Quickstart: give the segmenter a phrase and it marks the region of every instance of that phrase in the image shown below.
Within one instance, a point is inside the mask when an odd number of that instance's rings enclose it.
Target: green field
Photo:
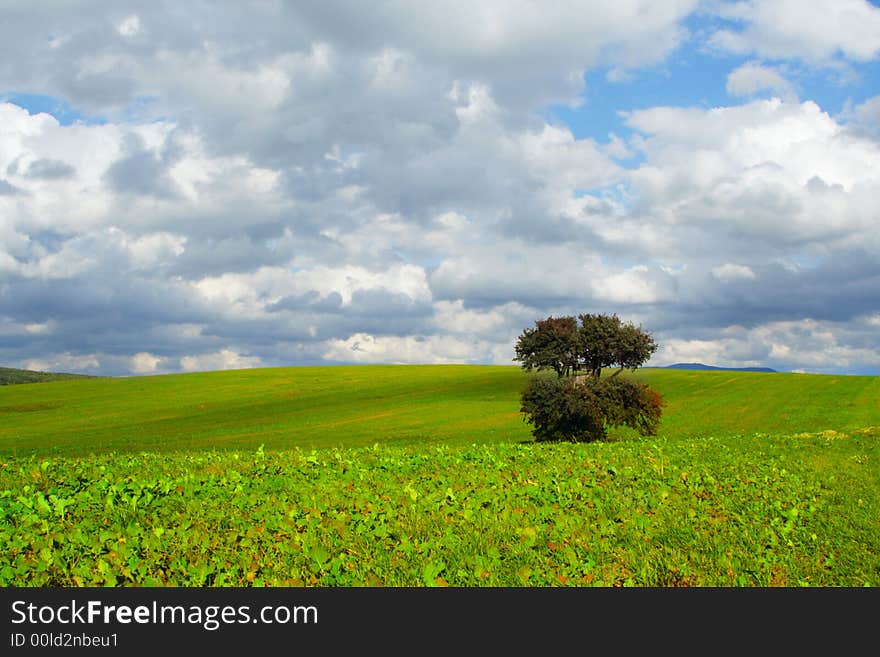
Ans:
[[[643,438],[620,430],[603,443],[535,444],[518,411],[518,397],[527,376],[516,367],[449,365],[278,368],[132,378],[85,379],[0,388],[0,585],[27,586],[133,585],[468,586],[880,586],[880,377],[644,369],[636,375],[662,393],[667,403],[658,437]]]
[[[0,455],[53,454],[84,455],[92,453],[202,449],[273,449],[371,446],[375,444],[468,444],[530,441],[531,435],[519,412],[519,394],[528,376],[515,366],[355,366],[258,369],[144,377],[73,380],[35,386],[8,386],[0,389]],[[663,394],[666,402],[660,434],[677,437],[763,433],[772,434],[856,429],[880,425],[880,377],[644,369],[636,374]]]

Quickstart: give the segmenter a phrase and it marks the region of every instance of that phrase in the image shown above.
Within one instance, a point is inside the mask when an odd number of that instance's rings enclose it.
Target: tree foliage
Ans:
[[[596,395],[588,394],[570,378],[533,377],[521,396],[521,411],[525,416],[525,420],[533,426],[532,433],[537,441],[567,440],[576,442],[593,440],[605,434],[604,423]]]
[[[615,376],[625,369],[634,370],[645,363],[656,350],[658,346],[651,335],[631,323],[623,323],[617,315],[593,314],[580,314],[579,318],[581,323],[577,335],[577,352],[581,368],[587,370],[593,377],[600,378],[602,368],[619,367]]]
[[[659,425],[663,404],[661,396],[645,384],[617,377],[624,370],[635,370],[646,362],[656,350],[658,346],[650,334],[631,323],[623,323],[617,315],[597,314],[581,314],[577,316],[551,317],[536,321],[535,328],[523,330],[515,345],[516,359],[527,370],[554,370],[556,377],[534,376],[521,396],[521,408],[525,421],[533,425],[533,434],[538,441],[556,440],[589,441],[605,438],[610,427],[629,426],[641,435],[655,435]],[[607,368],[617,368],[611,376],[602,379],[602,371]]]
[[[641,435],[656,435],[662,413],[662,396],[645,384],[613,377],[602,380],[594,377],[583,378],[538,376],[531,379],[521,398],[521,411],[525,414],[527,422],[533,426],[533,434],[537,441],[564,440],[578,442],[587,442],[605,438],[610,427],[627,426],[635,430]]]
[[[536,321],[534,329],[526,329],[518,338],[515,347],[515,360],[520,361],[525,370],[553,369],[559,377],[574,375],[585,372],[599,379],[604,368],[618,367],[616,374],[625,369],[634,370],[646,362],[657,349],[657,345],[650,334],[630,323],[623,323],[617,315],[597,314],[581,314],[577,318],[570,316],[543,319]]]
[[[536,321],[534,329],[526,329],[515,344],[516,360],[521,361],[524,368],[530,370],[553,369],[559,377],[567,376],[577,367],[578,326],[574,317],[563,317],[555,318],[551,316],[546,319]]]

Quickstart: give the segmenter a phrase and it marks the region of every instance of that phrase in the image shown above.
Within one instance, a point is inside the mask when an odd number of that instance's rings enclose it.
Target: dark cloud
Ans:
[[[21,190],[16,187],[7,181],[0,178],[0,196],[12,196],[21,193]]]
[[[28,279],[9,281],[11,293],[0,296],[0,316],[13,317],[22,322],[40,323],[55,319],[65,319],[90,322],[92,330],[88,339],[100,342],[101,336],[114,331],[124,332],[136,326],[157,326],[166,324],[205,322],[216,315],[200,298],[163,281],[116,275],[110,269],[90,275],[88,285],[83,285],[83,278],[55,280]],[[87,339],[82,334],[70,334],[69,340]]]
[[[118,192],[144,195],[167,199],[176,197],[179,193],[174,182],[169,176],[167,170],[170,163],[167,158],[151,149],[146,148],[143,139],[134,133],[127,135],[123,146],[124,155],[110,166],[105,173],[105,178],[112,189]]]
[[[229,272],[250,272],[260,267],[283,265],[289,258],[289,254],[271,246],[270,240],[254,240],[242,235],[223,239],[217,239],[210,237],[189,240],[185,250],[168,269],[174,275],[182,275],[188,278],[197,278],[203,276],[214,276]]]
[[[66,162],[46,158],[42,158],[33,161],[29,164],[25,175],[28,177],[49,180],[68,178],[75,175],[75,168]]]

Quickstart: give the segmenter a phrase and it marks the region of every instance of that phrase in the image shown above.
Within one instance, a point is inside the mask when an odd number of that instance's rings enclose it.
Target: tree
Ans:
[[[574,317],[565,317],[555,318],[551,316],[546,319],[536,321],[536,329],[526,329],[515,344],[516,359],[522,361],[524,369],[553,369],[559,377],[568,376],[577,366],[578,325]]]
[[[520,361],[525,370],[536,370],[553,369],[559,377],[579,374],[583,372],[600,379],[602,369],[612,367],[620,368],[611,376],[615,376],[625,369],[634,370],[646,362],[657,349],[657,345],[650,334],[630,323],[623,323],[617,315],[597,314],[580,314],[580,326],[575,318],[570,316],[544,319],[536,321],[534,329],[526,329],[518,338],[515,347],[515,360]]]
[[[582,381],[571,377],[545,377],[537,376],[532,378],[521,397],[521,408],[525,421],[533,426],[532,432],[537,441],[566,440],[576,442],[587,442],[606,438],[608,429],[615,426],[628,426],[642,435],[655,435],[661,418],[663,402],[661,396],[645,384],[613,377],[600,380],[594,377],[585,377]]]
[[[556,379],[543,376],[534,376],[522,394],[521,407],[525,421],[533,425],[533,434],[538,441],[556,440],[589,441],[605,438],[610,427],[629,426],[641,435],[655,435],[659,425],[663,403],[661,396],[645,384],[617,377],[623,371],[636,369],[647,361],[658,347],[650,334],[630,323],[623,323],[616,315],[598,314],[580,314],[577,320],[573,317],[551,317],[536,321],[535,329],[526,329],[519,337],[515,346],[516,358],[525,370],[555,370]],[[611,367],[618,368],[609,378],[601,379],[602,370]]]
[[[577,336],[577,350],[578,356],[584,367],[593,377],[600,378],[602,369],[609,367],[620,368],[611,376],[616,376],[625,369],[635,370],[646,362],[657,349],[657,345],[650,334],[630,323],[623,323],[617,315],[580,314],[579,318],[581,322]]]

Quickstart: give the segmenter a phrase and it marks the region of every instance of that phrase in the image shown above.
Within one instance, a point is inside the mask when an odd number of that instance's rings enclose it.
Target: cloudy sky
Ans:
[[[59,3],[0,0],[0,366],[115,375],[330,363],[511,363],[516,335],[546,315],[613,312],[650,330],[661,345],[651,365],[686,361],[816,372],[880,374],[880,3],[863,0],[589,0],[551,3],[525,0],[184,2],[87,0]]]

